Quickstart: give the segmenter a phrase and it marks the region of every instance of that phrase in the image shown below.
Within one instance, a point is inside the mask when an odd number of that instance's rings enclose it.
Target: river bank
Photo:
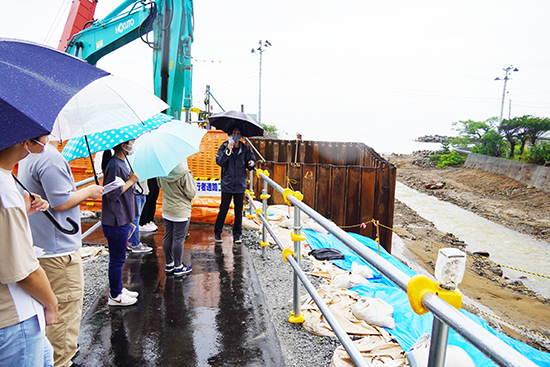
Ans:
[[[440,169],[436,168],[419,155],[392,155],[388,159],[397,166],[397,180],[413,189],[452,203],[511,229],[548,242],[549,236],[550,222],[547,209],[550,204],[550,195],[504,176],[464,167]],[[550,351],[550,301],[523,286],[521,282],[503,277],[499,266],[491,266],[484,262],[468,260],[467,273],[460,287],[466,298],[464,303],[467,310],[481,316],[498,330],[541,350]],[[433,223],[423,218],[403,203],[396,201],[394,220],[394,229],[398,232],[405,245],[401,260],[411,266],[419,266],[432,275],[439,247],[459,246],[467,250],[467,244],[463,243],[451,233],[445,233],[436,229]],[[497,317],[489,317],[480,310]],[[534,332],[526,331],[516,326],[528,329]]]

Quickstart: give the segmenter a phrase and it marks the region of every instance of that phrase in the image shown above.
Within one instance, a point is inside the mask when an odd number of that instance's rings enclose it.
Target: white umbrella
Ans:
[[[91,83],[71,98],[58,115],[53,128],[52,133],[56,138],[63,141],[73,138],[131,125],[141,123],[159,112],[169,108],[167,104],[153,94],[142,87],[126,79],[112,75],[108,75]]]

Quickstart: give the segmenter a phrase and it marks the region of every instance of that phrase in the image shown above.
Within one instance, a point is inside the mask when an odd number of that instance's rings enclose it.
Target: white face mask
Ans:
[[[48,143],[49,143],[49,136],[45,144],[43,144],[37,140],[36,139],[32,139],[34,142],[42,146],[43,147],[42,151],[38,153],[34,153],[29,150],[26,148],[25,148],[29,154],[24,158],[35,157],[42,155],[46,151]]]
[[[136,151],[135,144],[124,144],[125,146],[127,146],[125,147],[123,146],[124,152],[125,150],[126,155],[133,155],[135,152]],[[127,149],[127,148],[125,148],[130,146],[130,150]]]

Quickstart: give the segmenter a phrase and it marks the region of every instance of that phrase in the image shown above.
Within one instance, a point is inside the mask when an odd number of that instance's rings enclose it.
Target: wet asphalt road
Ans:
[[[108,289],[103,292],[83,320],[79,337],[80,351],[73,361],[78,366],[284,366],[284,362],[272,324],[263,307],[264,302],[251,260],[245,246],[233,244],[231,235],[224,233],[222,245],[215,245],[212,225],[191,225],[189,229],[190,237],[186,240],[183,262],[193,268],[192,273],[180,279],[165,275],[162,245],[163,228],[153,235],[142,236],[141,241],[156,249],[152,254],[129,254],[123,270],[123,284],[129,289],[140,293],[137,304],[127,307],[111,307],[107,305]],[[106,243],[100,229],[86,241],[101,243]]]

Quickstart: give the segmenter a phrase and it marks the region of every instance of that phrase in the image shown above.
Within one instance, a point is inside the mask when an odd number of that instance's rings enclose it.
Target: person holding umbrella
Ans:
[[[57,230],[51,222],[44,216],[33,215],[29,219],[35,246],[41,248],[43,253],[38,256],[40,264],[45,271],[51,286],[59,302],[59,311],[56,323],[47,327],[46,332],[47,337],[54,349],[54,358],[55,366],[66,366],[74,356],[78,348],[78,338],[82,313],[84,286],[83,266],[80,251],[82,244],[80,227],[76,234],[67,234]],[[88,198],[96,199],[100,197],[104,191],[103,187],[96,185],[90,185],[77,191],[73,177],[68,163],[56,148],[59,142],[57,138],[52,137],[49,145],[47,144],[42,154],[27,158],[19,162],[18,177],[25,187],[47,199],[53,209],[52,214],[60,223],[68,216],[73,219],[76,223],[80,223],[80,212],[79,205]]]
[[[45,325],[52,325],[57,319],[58,301],[52,290],[46,274],[36,258],[27,215],[48,209],[49,204],[38,195],[33,195],[34,200],[30,201],[30,193],[25,191],[23,198],[17,189],[11,172],[19,161],[31,154],[40,154],[47,143],[47,135],[21,141],[5,147],[7,132],[2,138],[0,152],[0,222],[0,287],[0,331],[2,338],[0,345],[0,360],[4,365],[15,366],[53,366],[53,350],[45,335]]]
[[[109,267],[108,272],[110,292],[108,306],[129,306],[137,302],[138,292],[132,292],[122,286],[122,269],[125,262],[128,236],[131,228],[131,224],[138,214],[138,207],[137,200],[131,189],[133,185],[139,181],[139,175],[130,172],[125,162],[125,154],[130,155],[134,153],[133,145],[135,140],[130,140],[114,147],[114,156],[109,149],[103,152],[102,168],[104,175],[104,187],[109,186],[115,188],[105,193],[102,198],[102,230],[108,242],[109,252]]]
[[[234,214],[233,237],[235,243],[241,243],[243,206],[247,180],[247,169],[253,169],[256,163],[254,154],[248,146],[240,142],[242,129],[240,122],[236,122],[229,126],[229,139],[220,145],[216,157],[216,162],[221,168],[221,202],[214,230],[216,243],[222,243],[222,237],[221,236],[226,216],[232,199],[234,206]]]

